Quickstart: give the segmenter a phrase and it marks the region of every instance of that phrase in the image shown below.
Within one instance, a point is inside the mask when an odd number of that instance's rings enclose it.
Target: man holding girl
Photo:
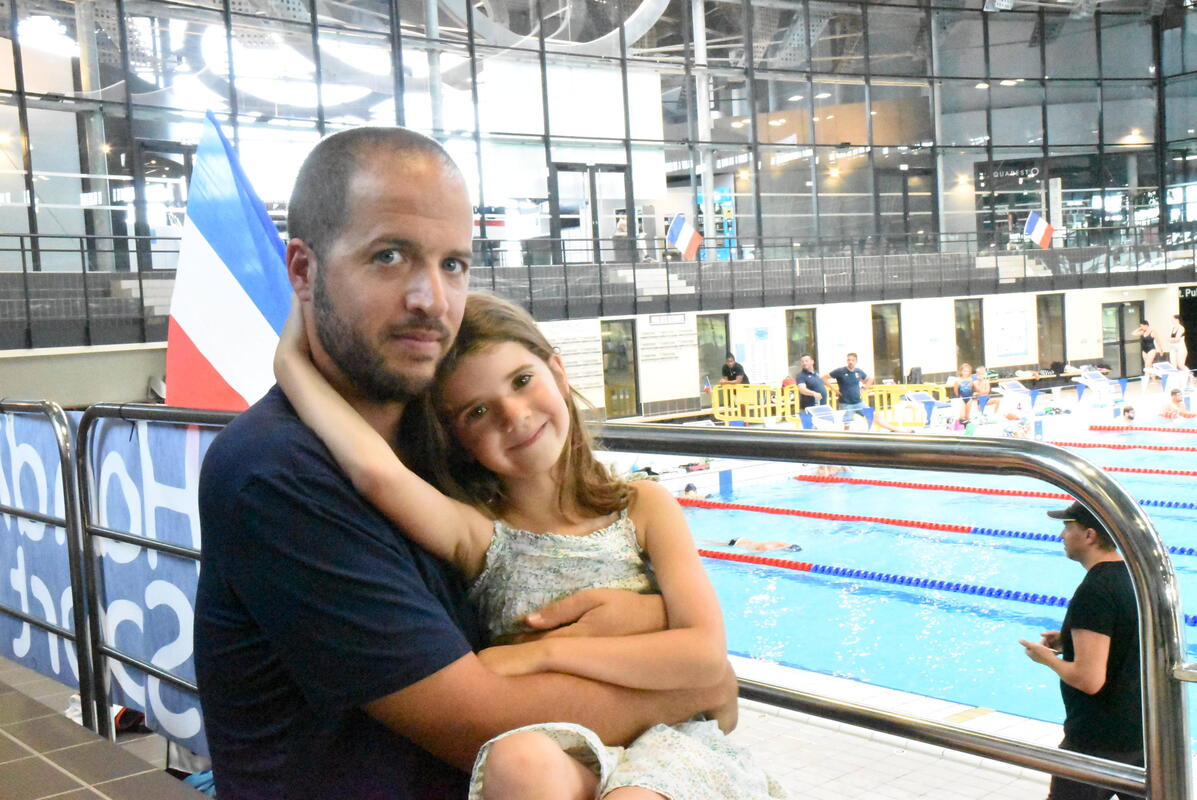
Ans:
[[[609,744],[625,743],[656,722],[679,722],[710,708],[734,709],[735,678],[725,669],[718,680],[690,688],[640,689],[561,672],[502,673],[490,669],[475,653],[484,641],[458,572],[417,544],[360,494],[342,468],[277,386],[229,425],[208,451],[199,483],[204,552],[196,604],[196,670],[218,790],[223,800],[353,797],[357,800],[458,797],[465,793],[466,773],[481,745],[504,730],[556,719],[585,725]],[[332,135],[317,145],[300,170],[289,212],[288,273],[302,309],[300,321],[315,369],[381,439],[404,451],[420,434],[408,426],[406,408],[429,384],[458,331],[466,301],[474,216],[462,176],[437,142],[401,129],[361,128]],[[662,600],[655,596],[597,589],[523,619],[529,627],[550,628],[576,620],[564,633],[610,636],[656,631],[665,627]]]

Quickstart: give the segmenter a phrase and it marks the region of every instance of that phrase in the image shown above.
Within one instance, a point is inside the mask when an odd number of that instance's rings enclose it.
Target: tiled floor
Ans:
[[[1048,778],[1043,774],[744,700],[735,741],[752,749],[760,763],[786,788],[793,800],[902,800],[909,797],[941,800],[1039,800],[1045,796]],[[0,800],[109,798],[113,800],[169,800],[201,797],[162,771],[167,747],[161,738],[150,733],[121,738],[118,746],[112,746],[62,716],[73,690],[0,658]],[[935,720],[946,721],[1015,738],[1054,744],[1061,734],[1058,726],[816,674],[740,659],[732,659],[741,676]]]
[[[65,800],[194,800],[203,796],[164,772],[165,742],[154,734],[141,734],[125,737],[116,746],[63,716],[73,690],[9,661],[0,659],[0,800],[39,800],[44,797]]]
[[[738,743],[750,747],[764,767],[798,800],[904,800],[911,797],[932,800],[1040,800],[1046,796],[1049,777],[1041,773],[827,720],[742,700],[739,729],[732,736]],[[1060,738],[1060,726],[817,674],[787,669],[733,657],[733,663],[739,676],[933,720],[943,721],[1012,738],[1054,745]]]

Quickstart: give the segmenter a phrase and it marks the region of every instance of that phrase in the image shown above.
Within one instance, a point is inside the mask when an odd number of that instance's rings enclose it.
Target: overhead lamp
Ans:
[[[814,95],[815,99],[825,99],[831,97],[831,92],[821,92]]]
[[[107,143],[104,143],[100,145],[99,149],[102,153],[107,154],[111,153],[112,149],[111,145]]]
[[[0,146],[2,146],[10,144],[12,140],[11,134],[7,131],[0,131]]]
[[[804,100],[804,95],[793,95],[787,99],[791,102],[796,102]]]
[[[775,127],[782,125],[786,122],[786,119],[782,118],[778,119],[773,119],[769,120],[768,124]]]
[[[1013,79],[1004,79],[999,82],[1001,86],[1016,86],[1018,83],[1018,81]]]
[[[831,167],[828,172],[829,177],[840,177],[840,169],[837,167]]]
[[[830,115],[830,114],[824,117],[825,120],[829,120],[834,119],[834,115]]]
[[[741,128],[747,123],[743,120],[735,120],[730,123],[731,127],[736,128]]]
[[[982,81],[975,84],[975,89],[985,90],[990,88],[990,84],[984,81]]]

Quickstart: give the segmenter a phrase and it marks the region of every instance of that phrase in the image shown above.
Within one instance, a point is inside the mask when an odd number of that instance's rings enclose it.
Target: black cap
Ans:
[[[1067,509],[1048,511],[1047,516],[1056,519],[1076,522],[1086,529],[1090,528],[1100,531],[1104,531],[1104,526],[1091,511],[1079,502],[1074,502]]]

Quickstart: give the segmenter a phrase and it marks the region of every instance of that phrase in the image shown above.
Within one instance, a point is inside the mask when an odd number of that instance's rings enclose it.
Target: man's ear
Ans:
[[[285,253],[285,261],[289,280],[296,294],[301,301],[310,301],[313,295],[318,267],[317,257],[313,249],[302,240],[297,238],[293,238],[288,241]]]

